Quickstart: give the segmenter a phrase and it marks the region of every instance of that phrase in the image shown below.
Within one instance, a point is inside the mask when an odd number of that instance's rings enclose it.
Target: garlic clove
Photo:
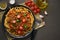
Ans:
[[[40,15],[40,18],[44,18],[44,16],[42,15]]]
[[[10,4],[14,4],[15,2],[15,0],[10,0],[9,2]]]
[[[47,11],[44,11],[44,14],[47,15],[48,15]]]

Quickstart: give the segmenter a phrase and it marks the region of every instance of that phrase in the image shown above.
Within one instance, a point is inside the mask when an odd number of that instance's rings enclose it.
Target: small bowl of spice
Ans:
[[[7,3],[5,2],[0,2],[0,8],[1,10],[5,10],[7,7]]]

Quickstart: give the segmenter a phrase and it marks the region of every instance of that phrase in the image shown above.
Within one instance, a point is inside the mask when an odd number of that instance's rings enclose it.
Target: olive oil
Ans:
[[[36,0],[36,2],[35,0],[36,4],[40,9],[45,10],[47,8],[48,4],[46,0]]]

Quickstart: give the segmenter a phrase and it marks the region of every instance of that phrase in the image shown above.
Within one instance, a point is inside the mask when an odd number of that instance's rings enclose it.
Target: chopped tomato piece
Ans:
[[[19,15],[17,15],[17,18],[21,18],[21,16]]]
[[[24,34],[24,32],[19,30],[17,30],[17,34],[22,35]]]
[[[22,21],[23,22],[25,23],[26,21],[25,17]]]
[[[13,20],[12,23],[16,23],[16,20]]]
[[[18,28],[21,30],[25,29],[21,26]]]
[[[18,29],[17,34],[21,34],[21,31],[19,30]]]

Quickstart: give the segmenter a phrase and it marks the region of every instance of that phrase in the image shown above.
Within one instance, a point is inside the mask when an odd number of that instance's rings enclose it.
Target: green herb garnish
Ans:
[[[22,20],[17,19],[16,22],[20,22]]]
[[[25,29],[29,27],[25,24],[24,27]]]
[[[24,13],[24,17],[25,16],[28,14]]]

